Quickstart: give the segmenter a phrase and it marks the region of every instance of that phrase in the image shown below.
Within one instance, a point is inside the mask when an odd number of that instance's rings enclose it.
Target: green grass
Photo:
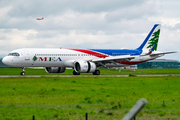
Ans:
[[[89,120],[93,120],[96,119],[100,120],[109,119],[118,120],[122,118],[136,102],[138,100],[141,98],[146,98],[149,102],[137,116],[137,119],[150,119],[148,120],[157,119],[179,119],[180,111],[180,77],[176,76],[170,76],[166,77],[89,77],[68,77],[70,78],[62,77],[51,77],[29,78],[25,77],[13,78],[0,78],[0,118],[9,120],[14,119],[22,120],[27,119],[32,119],[33,114],[37,120],[43,119],[57,119],[64,120],[68,119],[73,120],[85,120],[85,113],[88,112],[89,114]]]
[[[122,69],[120,73],[118,69],[99,69],[101,73],[101,75],[126,75],[133,74],[131,75],[146,74],[180,74],[180,69],[138,69],[135,71],[131,71],[128,69]],[[65,69],[67,70],[63,73],[47,73],[46,74],[45,69],[34,69],[29,68],[25,69],[26,76],[27,75],[72,75],[73,69]],[[20,68],[0,68],[0,75],[20,75],[20,72],[23,70]],[[92,75],[92,73],[81,73],[81,75]]]

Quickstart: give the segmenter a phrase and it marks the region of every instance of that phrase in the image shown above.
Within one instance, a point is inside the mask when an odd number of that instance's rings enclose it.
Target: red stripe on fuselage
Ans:
[[[105,58],[108,57],[108,56],[100,53],[89,50],[83,49],[70,49],[68,50],[72,50],[85,53],[88,54],[101,58]]]

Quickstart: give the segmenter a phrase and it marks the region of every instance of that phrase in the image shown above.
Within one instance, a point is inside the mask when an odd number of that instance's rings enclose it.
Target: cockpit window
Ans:
[[[20,54],[18,53],[9,53],[8,56],[20,56]]]

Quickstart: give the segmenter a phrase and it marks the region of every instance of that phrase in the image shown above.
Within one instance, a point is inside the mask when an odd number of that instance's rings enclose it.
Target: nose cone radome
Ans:
[[[2,60],[3,64],[9,65],[8,64],[8,62],[7,57],[4,57]]]
[[[3,58],[2,61],[5,65],[12,66],[12,60],[13,62],[12,58],[11,58],[8,56],[7,56]]]
[[[17,67],[18,61],[14,56],[7,56],[3,58],[2,61],[5,65],[16,67]]]

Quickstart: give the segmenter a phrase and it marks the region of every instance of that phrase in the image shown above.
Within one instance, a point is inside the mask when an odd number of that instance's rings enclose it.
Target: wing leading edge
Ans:
[[[119,61],[130,60],[136,58],[134,56],[126,55],[122,56],[116,56],[103,58],[93,59],[92,62],[107,62],[108,63],[110,61]]]

